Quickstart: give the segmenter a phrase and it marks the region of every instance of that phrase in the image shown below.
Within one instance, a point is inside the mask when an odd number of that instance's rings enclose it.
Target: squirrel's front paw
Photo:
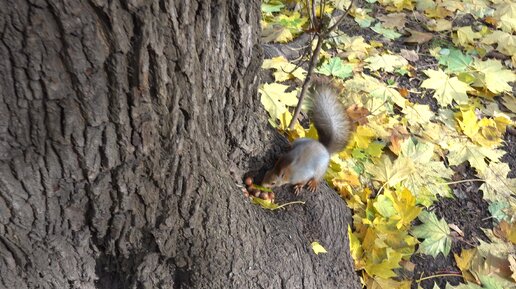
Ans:
[[[294,185],[294,193],[297,197],[298,196],[302,189],[304,185],[302,184],[298,184]]]

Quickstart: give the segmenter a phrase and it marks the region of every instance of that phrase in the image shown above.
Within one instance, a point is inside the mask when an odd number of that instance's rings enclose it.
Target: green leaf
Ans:
[[[489,289],[500,289],[511,288],[507,286],[510,286],[514,288],[514,283],[510,282],[507,281],[498,276],[494,275],[489,275],[491,276],[485,275],[480,275],[479,278],[482,285],[482,288]]]
[[[503,220],[509,221],[510,219],[508,215],[503,211],[508,208],[509,208],[509,203],[501,201],[496,201],[491,203],[490,202],[489,208],[488,206],[489,211],[493,217],[494,218],[499,222]]]
[[[338,77],[344,79],[351,76],[353,70],[352,66],[348,64],[344,64],[344,63],[340,58],[336,57],[330,59],[327,63],[323,64],[317,71],[318,73],[323,74],[329,76],[333,76]]]
[[[397,213],[398,212],[394,209],[392,200],[390,200],[387,196],[383,195],[379,195],[376,201],[373,205],[380,215],[384,217],[389,218]]]
[[[382,35],[386,38],[392,40],[394,40],[400,37],[402,35],[394,30],[385,28],[380,24],[382,23],[377,23],[374,27],[370,28],[374,31]]]
[[[416,237],[424,240],[419,246],[419,252],[433,256],[435,258],[439,253],[443,253],[446,257],[448,255],[451,248],[451,242],[450,229],[444,219],[438,220],[437,216],[432,212],[423,211],[418,217],[423,224],[415,227],[412,230],[412,235]]]
[[[439,58],[439,64],[446,66],[448,71],[453,72],[463,72],[472,64],[473,60],[471,56],[463,54],[460,50],[454,49],[443,49],[439,52],[441,55]]]
[[[251,202],[254,204],[260,205],[262,208],[271,210],[275,210],[279,208],[279,205],[269,200],[265,200],[260,198],[251,196]]]
[[[261,9],[263,13],[268,13],[279,12],[282,10],[280,9],[284,7],[284,4],[279,1],[271,1],[268,3],[262,3],[261,8]]]

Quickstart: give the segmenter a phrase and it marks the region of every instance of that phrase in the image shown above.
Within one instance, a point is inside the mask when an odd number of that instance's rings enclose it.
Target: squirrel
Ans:
[[[330,84],[319,80],[311,86],[309,91],[307,105],[309,113],[308,114],[313,121],[319,137],[319,141],[308,138],[301,138],[297,139],[293,142],[290,150],[279,158],[272,169],[267,171],[262,182],[262,186],[267,187],[273,187],[288,184],[294,184],[294,192],[297,196],[302,189],[306,184],[310,192],[315,192],[326,171],[330,160],[331,154],[341,151],[346,145],[350,136],[351,124],[348,115],[344,106],[337,98],[339,94],[337,88]]]

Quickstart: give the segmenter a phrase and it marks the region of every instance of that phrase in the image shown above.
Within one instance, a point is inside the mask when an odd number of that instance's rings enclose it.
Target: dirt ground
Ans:
[[[451,185],[455,198],[440,198],[430,209],[440,218],[444,218],[447,223],[456,225],[464,232],[464,237],[459,238],[452,243],[452,250],[446,258],[441,254],[436,257],[418,254],[414,254],[410,261],[416,265],[413,272],[403,272],[399,275],[414,281],[430,276],[452,274],[460,274],[460,270],[456,265],[453,254],[479,245],[478,239],[487,240],[482,229],[493,229],[493,223],[488,208],[488,204],[483,198],[483,193],[479,189],[481,182],[470,181],[462,183]],[[425,77],[421,71],[433,67],[437,67],[437,60],[427,53],[432,41],[418,47],[404,44],[403,37],[395,41],[387,41],[379,35],[370,30],[361,28],[351,20],[342,23],[341,29],[351,36],[362,36],[368,41],[375,40],[383,43],[385,48],[398,54],[402,49],[415,50],[424,52],[419,55],[420,59],[415,65],[416,77],[403,76],[397,79],[399,84],[409,89],[418,88]],[[511,169],[509,177],[516,178],[516,129],[508,128],[505,138],[505,142],[502,149],[508,152],[501,160],[508,163]],[[457,285],[462,282],[462,277],[447,276],[425,279],[420,284],[422,288],[431,289],[436,284],[441,288],[445,288],[446,284]],[[453,181],[476,179],[475,172],[469,165],[463,164],[452,168],[455,172]],[[437,111],[438,107],[437,102],[429,93],[416,96],[412,95],[408,97],[412,102],[429,105],[432,110]],[[471,16],[464,16],[455,20],[454,25],[471,25],[476,22]],[[418,22],[407,16],[406,27],[421,31],[425,31]],[[436,36],[433,41],[439,41],[452,42],[444,35]],[[412,288],[417,288],[417,283],[413,281]],[[376,12],[382,14],[384,10]]]

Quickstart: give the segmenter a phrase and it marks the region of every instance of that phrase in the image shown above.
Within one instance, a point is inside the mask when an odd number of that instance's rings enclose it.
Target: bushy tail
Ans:
[[[330,154],[341,151],[347,144],[350,134],[350,122],[344,106],[338,99],[338,90],[330,83],[319,80],[316,80],[310,90],[309,98],[307,103],[310,117],[313,121],[318,133],[320,142],[326,147]]]

